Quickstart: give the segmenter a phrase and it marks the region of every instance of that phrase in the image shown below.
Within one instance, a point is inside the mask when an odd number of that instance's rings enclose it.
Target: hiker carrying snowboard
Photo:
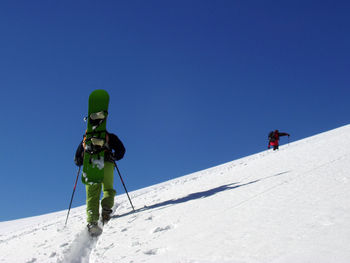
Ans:
[[[279,138],[283,136],[290,136],[290,134],[284,132],[280,132],[277,130],[270,132],[268,137],[269,141],[268,145],[268,149],[270,149],[271,146],[273,146],[273,150],[277,150],[279,147]]]
[[[101,201],[102,213],[102,219],[104,223],[109,220],[112,212],[112,208],[114,204],[114,199],[116,192],[113,187],[114,175],[113,177],[114,167],[114,162],[122,159],[125,153],[125,148],[122,142],[115,134],[106,132],[106,139],[104,159],[104,175],[102,183],[96,183],[86,184],[86,207],[88,228],[89,232],[95,231],[94,228],[98,228],[99,212],[99,207],[101,191],[101,188],[103,188],[103,196]],[[82,166],[84,161],[84,148],[86,135],[83,140],[79,145],[76,151],[74,161],[77,166]]]

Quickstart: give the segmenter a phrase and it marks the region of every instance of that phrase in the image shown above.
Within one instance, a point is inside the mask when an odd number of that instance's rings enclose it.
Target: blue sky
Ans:
[[[0,3],[0,75],[2,128],[1,175],[2,181],[0,221],[14,219],[67,209],[78,169],[73,162],[73,156],[86,128],[83,118],[86,114],[89,94],[95,89],[106,89],[110,95],[110,106],[107,126],[110,132],[116,133],[124,143],[127,151],[124,159],[118,163],[129,192],[134,190],[217,165],[267,149],[267,132],[276,128],[290,133],[293,141],[344,125],[349,123],[350,67],[350,24],[348,12],[350,3],[346,1],[207,1],[203,0],[155,1],[5,1]],[[79,180],[73,206],[85,205],[85,188]],[[115,177],[117,193],[124,193],[119,178]],[[283,137],[282,144],[288,141]]]

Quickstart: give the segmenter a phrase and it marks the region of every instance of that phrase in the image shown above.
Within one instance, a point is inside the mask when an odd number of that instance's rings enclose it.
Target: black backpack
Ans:
[[[274,134],[274,133],[272,130],[268,135],[268,140],[271,141],[275,141]]]

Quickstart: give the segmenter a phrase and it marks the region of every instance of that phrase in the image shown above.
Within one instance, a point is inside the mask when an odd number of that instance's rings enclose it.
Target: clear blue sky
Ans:
[[[5,0],[0,3],[0,78],[1,100],[0,106],[2,138],[1,165],[0,220],[14,219],[67,209],[78,169],[73,162],[73,156],[86,127],[82,117],[86,116],[88,96],[95,89],[106,89],[110,95],[110,106],[107,127],[121,138],[128,152],[119,165],[129,191],[138,189],[252,154],[266,149],[268,131],[276,128],[291,133],[293,141],[349,123],[350,67],[350,3],[346,1],[209,1],[203,0],[151,1],[15,1]],[[79,179],[73,207],[85,204],[85,188]],[[118,194],[123,193],[119,178],[115,177]]]

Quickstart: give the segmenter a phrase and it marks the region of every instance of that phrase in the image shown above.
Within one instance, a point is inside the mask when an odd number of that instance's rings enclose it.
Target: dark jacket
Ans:
[[[125,153],[125,148],[122,142],[121,141],[115,134],[107,132],[106,146],[107,150],[105,152],[105,156],[104,154],[105,161],[112,162],[117,161],[123,158]],[[77,148],[75,156],[74,161],[77,166],[79,166],[83,165],[84,156],[84,152],[83,141],[82,141]]]
[[[279,137],[286,136],[290,136],[290,134],[282,132],[274,131],[269,138],[269,141],[272,142],[278,141],[277,142],[278,144],[279,138]]]

